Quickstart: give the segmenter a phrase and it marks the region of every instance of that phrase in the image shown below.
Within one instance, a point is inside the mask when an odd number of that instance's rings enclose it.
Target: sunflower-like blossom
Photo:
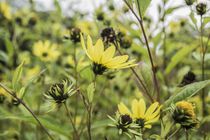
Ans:
[[[93,62],[93,71],[96,75],[100,75],[104,73],[107,69],[122,69],[135,66],[138,65],[134,63],[135,61],[134,59],[129,61],[128,62],[129,56],[127,55],[115,56],[116,49],[114,45],[112,45],[106,49],[104,47],[103,41],[100,39],[99,38],[94,46],[91,38],[88,34],[87,38],[87,42],[86,44],[82,35],[81,36],[81,42],[82,46],[90,60]]]
[[[138,125],[141,128],[150,128],[153,126],[150,124],[157,122],[159,120],[160,112],[161,107],[158,102],[156,102],[150,105],[150,106],[147,110],[145,102],[143,99],[138,100],[134,99],[131,103],[131,108],[132,112],[122,103],[121,102],[118,106],[118,110],[121,115],[126,115],[131,116],[132,119],[134,123]]]

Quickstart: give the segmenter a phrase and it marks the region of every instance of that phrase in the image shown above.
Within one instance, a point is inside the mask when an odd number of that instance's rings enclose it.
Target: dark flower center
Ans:
[[[142,128],[144,128],[145,124],[145,120],[141,118],[138,119],[134,122],[137,124]]]
[[[107,67],[106,67],[101,64],[93,63],[93,68],[92,68],[94,73],[97,75],[101,75],[106,71]]]
[[[133,123],[132,122],[132,118],[128,115],[121,115],[121,124],[126,125]]]
[[[45,51],[42,55],[43,57],[47,57],[48,55],[47,51],[46,53]]]

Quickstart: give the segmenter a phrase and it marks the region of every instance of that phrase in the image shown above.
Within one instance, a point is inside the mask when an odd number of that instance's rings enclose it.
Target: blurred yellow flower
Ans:
[[[41,71],[41,69],[39,65],[37,65],[31,68],[25,69],[26,70],[26,74],[25,72],[23,79],[25,80],[23,80],[23,84],[26,84],[31,80],[37,76],[38,76],[38,75]]]
[[[100,75],[108,69],[121,69],[135,66],[138,64],[134,64],[135,60],[134,59],[129,61],[128,60],[129,56],[127,55],[118,56],[114,56],[116,50],[114,45],[108,47],[105,51],[103,41],[100,39],[98,39],[95,45],[93,45],[91,37],[88,34],[87,41],[87,47],[86,47],[84,39],[82,35],[81,36],[81,42],[82,46],[85,51],[87,55],[93,62],[93,69],[94,73]]]
[[[180,26],[180,22],[176,22],[172,21],[171,23],[170,21],[169,28],[170,26],[170,31],[174,33],[176,33],[180,31],[181,27]]]
[[[9,20],[13,17],[12,16],[10,12],[12,12],[10,10],[10,6],[5,2],[0,2],[0,17],[2,15],[4,17]]]
[[[53,62],[57,60],[60,54],[60,52],[58,50],[58,46],[57,44],[53,44],[48,40],[44,41],[45,42],[40,41],[36,42],[33,47],[33,54],[38,57],[43,61],[48,62]]]
[[[97,27],[96,29],[97,25],[93,22],[87,21],[77,21],[75,25],[75,27],[79,27],[81,31],[82,32],[86,34],[92,35],[96,35],[98,32]]]

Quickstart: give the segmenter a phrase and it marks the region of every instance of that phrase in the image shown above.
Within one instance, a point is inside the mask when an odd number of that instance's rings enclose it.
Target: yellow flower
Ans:
[[[129,58],[128,55],[116,56],[114,56],[116,51],[115,46],[112,45],[105,50],[104,47],[103,41],[100,39],[98,39],[95,45],[93,45],[91,37],[88,34],[87,41],[87,47],[86,47],[84,39],[82,35],[81,36],[81,42],[82,46],[85,51],[87,55],[93,62],[93,70],[95,74],[97,74],[101,75],[105,71],[108,69],[122,69],[138,65],[133,63],[136,60],[131,60],[127,62],[128,58]]]
[[[176,105],[177,108],[182,110],[186,113],[185,114],[193,118],[194,117],[195,117],[194,109],[192,103],[185,101],[179,101],[181,102],[177,102]]]
[[[144,100],[142,99],[138,100],[134,99],[131,103],[131,108],[132,112],[123,104],[125,103],[120,103],[118,106],[118,110],[120,115],[127,115],[131,116],[135,123],[139,125],[142,128],[150,128],[152,127],[151,124],[158,121],[159,120],[161,105],[160,107],[158,102],[153,103],[146,111],[146,105]]]
[[[133,118],[136,122],[138,124],[143,128],[150,128],[152,127],[151,124],[158,121],[159,119],[160,114],[160,110],[161,106],[160,107],[158,102],[153,103],[146,111],[146,105],[144,100],[142,99],[141,98],[138,102],[138,100],[134,99],[132,102],[132,114],[133,112],[132,116]]]
[[[198,127],[199,122],[197,118],[196,117],[192,103],[185,101],[180,101],[176,103],[176,106],[173,112],[172,116],[175,122],[180,124],[183,128],[188,129],[189,129],[193,128]]]
[[[7,3],[3,2],[1,2],[0,5],[0,15],[1,15],[7,19],[10,20],[12,17],[10,11],[10,7]]]
[[[53,62],[57,60],[60,54],[60,52],[58,50],[58,46],[55,44],[53,44],[49,41],[47,40],[43,42],[41,41],[36,42],[33,47],[33,54],[38,57],[43,61],[48,62]]]

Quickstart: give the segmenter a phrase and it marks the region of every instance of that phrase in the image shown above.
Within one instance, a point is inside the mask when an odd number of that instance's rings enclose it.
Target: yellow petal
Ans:
[[[117,66],[118,68],[122,69],[136,66],[139,64],[132,64],[136,61],[135,60],[134,58],[133,60],[131,60],[127,62]]]
[[[146,118],[154,113],[154,111],[158,108],[159,104],[160,103],[156,102],[151,105],[150,106],[146,112],[145,114],[145,118]]]
[[[90,59],[92,60],[92,59],[88,51],[87,50],[86,45],[85,47],[85,42],[82,34],[80,34],[81,43],[82,47],[85,51],[85,52]]]
[[[140,114],[139,109],[138,102],[135,98],[134,101],[133,99],[131,104],[132,110],[132,114],[133,112],[132,117],[135,118],[139,118],[140,116],[139,117]]]
[[[107,63],[105,65],[109,68],[114,68],[112,67],[117,68],[118,68],[120,64],[121,64],[127,61],[128,57],[128,55],[124,55],[122,56],[117,56],[115,57]]]
[[[144,118],[145,113],[146,109],[146,105],[144,100],[142,99],[140,99],[138,103],[139,107],[141,108],[140,115]]]
[[[150,125],[146,125],[143,127],[150,129],[151,129],[152,126]]]
[[[159,114],[158,116],[152,119],[145,122],[145,124],[150,124],[158,121],[160,116]]]
[[[118,109],[120,114],[125,115],[125,114],[130,115],[131,114],[129,110],[124,104],[125,103],[120,102],[122,103],[118,104]]]
[[[155,112],[148,116],[147,116],[146,120],[147,119],[149,120],[154,118],[157,117],[160,113],[160,111],[161,107],[160,107],[156,110],[155,111]]]
[[[91,37],[88,35],[87,38],[87,50],[88,54],[92,61],[95,61],[95,58],[93,45]]]
[[[102,57],[101,62],[104,64],[110,61],[113,57],[115,53],[115,46],[111,45],[113,46],[108,47],[104,52]]]
[[[101,60],[104,52],[104,48],[103,41],[100,39],[98,39],[94,47],[93,46],[94,51],[95,55],[94,53],[95,57],[95,62],[98,62],[96,63],[101,64]]]

